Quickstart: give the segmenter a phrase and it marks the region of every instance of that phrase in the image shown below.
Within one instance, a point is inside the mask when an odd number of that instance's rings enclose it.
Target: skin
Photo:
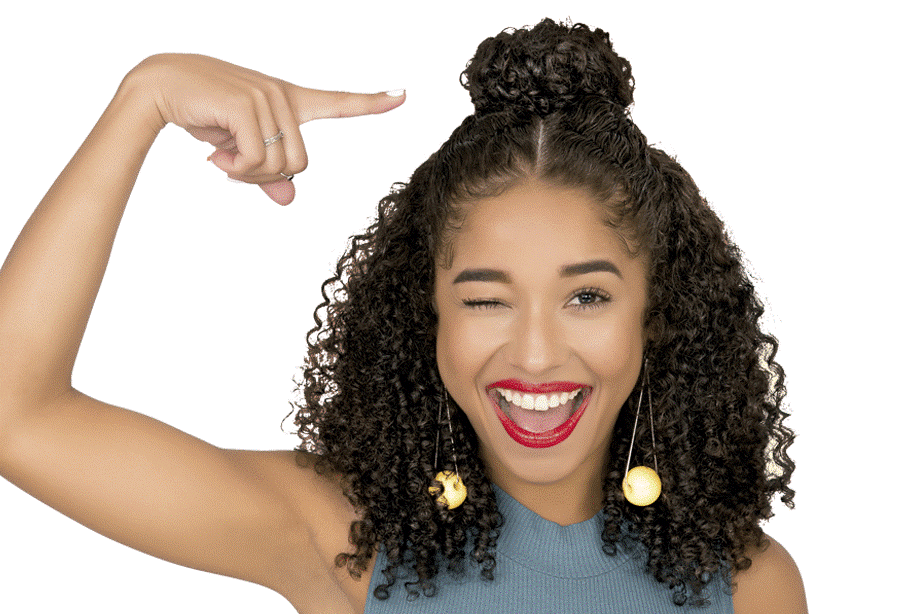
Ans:
[[[646,335],[643,324],[647,295],[647,260],[642,256],[632,259],[619,236],[602,223],[603,207],[582,192],[530,179],[499,196],[468,204],[465,222],[453,240],[454,257],[450,268],[438,267],[434,298],[439,317],[437,351],[440,373],[451,396],[466,413],[481,442],[481,455],[494,483],[546,519],[565,525],[580,522],[594,516],[601,507],[601,487],[607,449],[618,414],[639,377]],[[509,437],[493,410],[486,390],[491,383],[512,378],[535,384],[564,380],[593,387],[585,413],[568,439],[550,448],[527,448]],[[565,277],[561,273],[564,266],[603,260],[615,264],[616,272],[599,270]],[[456,281],[463,270],[501,270],[502,281]]]
[[[232,178],[260,185],[271,199],[285,206],[295,198],[293,185],[280,176],[302,172],[308,160],[298,126],[313,119],[382,113],[400,105],[405,98],[311,90],[203,56],[161,55],[146,59],[129,74],[92,131],[27,222],[0,271],[0,475],[33,496],[97,532],[145,553],[185,566],[246,580],[275,590],[300,613],[356,614],[363,613],[374,560],[359,581],[333,565],[337,553],[350,550],[348,530],[356,515],[341,491],[339,476],[317,476],[312,457],[288,451],[268,452],[228,450],[213,446],[147,416],[94,399],[72,387],[72,370],[126,204],[144,159],[160,131],[170,122],[216,147],[210,161]],[[627,346],[612,349],[620,367],[613,371],[590,366],[587,354],[573,354],[544,327],[557,327],[570,339],[588,323],[546,302],[559,295],[554,286],[530,281],[524,268],[514,270],[527,294],[501,297],[518,305],[522,314],[504,329],[526,326],[530,334],[524,344],[472,349],[469,364],[454,356],[439,364],[460,403],[476,416],[478,428],[491,426],[473,395],[484,378],[506,368],[551,378],[560,369],[573,378],[587,377],[600,389],[592,416],[581,422],[571,458],[546,470],[543,478],[519,470],[515,451],[492,442],[489,460],[518,499],[537,505],[532,488],[540,491],[541,512],[552,513],[555,493],[574,495],[574,512],[589,515],[592,492],[579,487],[597,471],[591,456],[609,435],[616,400],[634,384],[642,341],[627,330]],[[740,580],[736,612],[804,612],[786,590],[798,573],[783,548],[770,548]],[[262,143],[281,129],[286,137],[268,148]],[[545,278],[552,280],[553,261],[545,261]],[[444,319],[442,327],[456,331],[455,320]]]
[[[531,177],[498,196],[468,204],[463,224],[453,238],[451,266],[437,265],[433,304],[438,313],[437,356],[439,371],[449,393],[466,414],[478,436],[481,454],[491,480],[521,503],[546,519],[565,526],[589,519],[601,509],[601,486],[608,448],[615,422],[639,375],[648,333],[644,325],[649,265],[645,254],[633,258],[617,233],[603,224],[603,205],[592,200],[584,191],[553,185]],[[558,445],[542,449],[524,447],[509,436],[495,414],[486,390],[491,383],[514,378],[534,384],[566,380],[593,387],[587,409],[571,435]],[[769,536],[767,547],[751,551],[752,567],[737,575],[733,601],[736,614],[802,614],[808,610],[800,571],[787,551]],[[609,261],[617,271],[597,271],[571,276],[561,275],[564,266],[593,261]],[[458,281],[465,271],[500,272],[496,281]]]

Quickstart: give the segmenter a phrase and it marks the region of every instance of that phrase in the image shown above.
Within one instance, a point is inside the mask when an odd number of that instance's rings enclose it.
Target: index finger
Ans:
[[[291,96],[299,122],[304,123],[311,120],[327,118],[340,118],[382,113],[386,112],[399,106],[405,101],[406,97],[404,90],[371,94],[354,93],[309,89],[296,86],[292,86]]]

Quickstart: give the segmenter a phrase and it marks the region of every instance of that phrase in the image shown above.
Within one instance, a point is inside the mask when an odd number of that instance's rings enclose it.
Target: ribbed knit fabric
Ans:
[[[690,611],[711,614],[733,614],[732,598],[725,582],[717,578],[705,589],[704,596],[710,598],[710,607],[698,609],[673,605],[668,587],[660,584],[644,570],[644,559],[621,552],[614,556],[605,555],[601,547],[602,513],[584,522],[565,526],[543,519],[494,485],[499,508],[505,520],[497,543],[494,582],[483,580],[476,565],[467,563],[465,578],[455,579],[443,567],[435,579],[439,592],[433,597],[422,596],[409,603],[403,583],[416,577],[404,577],[402,568],[387,600],[378,600],[373,595],[374,588],[385,581],[382,571],[387,564],[384,550],[380,549],[370,585],[365,614],[480,614],[484,613],[557,614],[679,614]]]

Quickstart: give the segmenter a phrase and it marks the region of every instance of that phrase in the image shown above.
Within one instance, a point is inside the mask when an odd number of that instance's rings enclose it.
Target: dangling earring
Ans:
[[[445,404],[448,421],[453,452],[453,459],[455,466],[455,472],[444,470],[436,474],[435,481],[443,483],[443,491],[440,496],[440,488],[434,485],[429,487],[430,495],[435,497],[438,504],[447,506],[449,510],[459,507],[467,497],[467,490],[458,472],[457,461],[454,454],[455,445],[453,435],[451,418],[448,401],[448,393],[445,392],[439,408],[437,424],[441,423],[442,406]],[[439,432],[437,432],[436,446],[434,456],[434,470],[437,465],[438,458]]]
[[[655,502],[661,494],[661,481],[657,472],[656,443],[653,420],[653,413],[648,375],[647,360],[645,360],[644,369],[644,380],[642,389],[640,393],[626,467],[626,474],[622,483],[622,487],[625,498],[631,503],[638,506],[648,506]],[[654,452],[654,470],[644,466],[639,466],[629,470],[631,458],[644,391],[644,387],[648,389],[648,398],[652,445]]]

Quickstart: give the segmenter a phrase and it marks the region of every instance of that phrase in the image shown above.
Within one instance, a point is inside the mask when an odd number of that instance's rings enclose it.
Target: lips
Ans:
[[[518,380],[511,379],[496,382],[488,387],[487,391],[495,412],[507,433],[519,444],[533,448],[544,448],[553,446],[565,440],[572,432],[583,414],[592,390],[590,386],[574,382],[550,382],[543,384],[532,384]]]
[[[496,382],[490,385],[487,390],[498,388],[504,388],[526,393],[539,394],[555,392],[571,392],[580,388],[585,388],[585,384],[563,381],[549,382],[541,384],[533,384],[515,379],[508,379]]]

